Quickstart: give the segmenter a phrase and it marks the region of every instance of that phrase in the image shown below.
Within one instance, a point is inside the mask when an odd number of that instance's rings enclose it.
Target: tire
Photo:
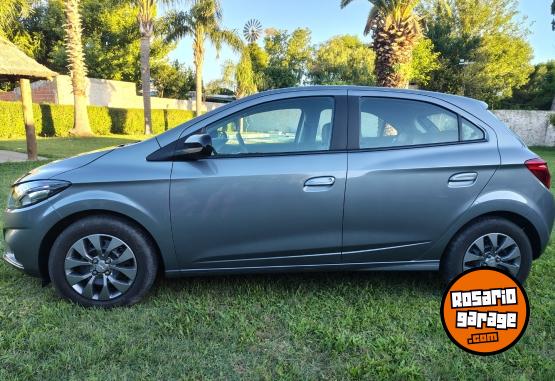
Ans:
[[[48,264],[50,278],[58,294],[82,306],[107,308],[132,305],[140,301],[152,286],[157,275],[158,263],[155,247],[148,236],[139,228],[123,218],[114,216],[98,215],[83,218],[68,226],[55,241],[51,249]],[[83,281],[75,282],[82,277]]]
[[[506,265],[496,257],[507,258],[513,256],[513,246],[509,247],[497,255],[491,255],[486,264],[480,259],[476,261],[468,261],[467,264],[476,264],[470,267],[479,267],[478,263],[485,266],[497,267],[509,273],[522,283],[525,281],[530,271],[533,257],[531,244],[528,237],[521,227],[506,219],[497,217],[487,217],[478,220],[465,228],[455,236],[449,245],[441,262],[440,269],[443,280],[448,283],[465,270],[464,262],[475,257],[471,254],[480,252],[479,246],[472,246],[476,241],[489,234],[493,237],[497,234],[499,243],[497,247],[501,248],[506,239],[502,236],[508,237],[514,241],[520,253],[518,271],[512,266],[510,272],[507,264],[514,266],[514,262],[507,261]],[[489,244],[493,239],[486,238],[486,248],[491,247]],[[472,251],[467,258],[467,249]]]

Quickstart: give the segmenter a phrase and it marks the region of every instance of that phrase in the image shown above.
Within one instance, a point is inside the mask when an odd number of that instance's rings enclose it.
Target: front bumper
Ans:
[[[6,210],[4,214],[4,226],[3,231],[6,253],[2,256],[6,262],[30,275],[38,277],[41,277],[40,254],[41,244],[44,238],[50,229],[60,218],[58,214],[50,205],[50,200],[45,200],[47,201],[27,208],[14,210]]]
[[[23,265],[18,261],[17,260],[14,254],[14,253],[8,251],[4,254],[3,259],[9,264],[15,268],[19,270],[23,271],[24,269]]]

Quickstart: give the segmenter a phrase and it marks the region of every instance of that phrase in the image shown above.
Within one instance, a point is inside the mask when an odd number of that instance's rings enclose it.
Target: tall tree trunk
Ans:
[[[26,139],[28,160],[37,160],[37,145],[36,141],[34,119],[33,115],[32,98],[32,92],[29,79],[20,79],[21,98],[22,100],[24,119],[25,125]]]
[[[145,128],[144,133],[148,135],[152,134],[151,100],[151,96],[150,92],[151,88],[150,84],[151,80],[150,71],[150,44],[151,36],[147,34],[141,37],[140,55],[141,69],[141,76],[144,111],[144,120]]]
[[[198,27],[194,40],[193,44],[196,82],[196,114],[197,116],[201,115],[202,111],[203,101],[203,86],[202,79],[203,73],[204,51],[204,32],[201,27]]]
[[[407,88],[409,85],[409,73],[412,60],[412,56],[415,44],[420,36],[404,22],[400,25],[391,25],[387,30],[383,27],[378,29],[374,34],[373,48],[376,53],[376,73],[378,85],[384,87],[394,87]]]
[[[65,0],[65,5],[66,23],[65,27],[66,31],[66,45],[68,56],[74,96],[74,126],[70,133],[76,136],[92,136],[87,110],[86,79],[87,69],[84,60],[84,56],[81,36],[82,32],[81,19],[79,11],[79,0]]]
[[[202,75],[202,65],[198,66],[197,64],[196,66],[196,114],[197,116],[201,115],[202,111],[203,104],[202,100],[203,96]]]

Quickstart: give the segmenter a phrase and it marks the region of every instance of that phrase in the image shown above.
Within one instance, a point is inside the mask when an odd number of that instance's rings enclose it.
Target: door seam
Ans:
[[[345,215],[346,195],[347,185],[349,173],[349,160],[350,156],[348,151],[349,145],[349,138],[351,125],[351,121],[350,108],[351,98],[349,94],[349,90],[347,90],[347,144],[346,161],[345,180],[343,196],[342,211],[341,234],[340,259],[340,263],[344,262],[343,254],[344,248],[344,233]]]

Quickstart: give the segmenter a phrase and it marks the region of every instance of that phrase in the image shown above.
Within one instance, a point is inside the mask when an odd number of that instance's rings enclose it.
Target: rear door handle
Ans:
[[[477,179],[478,175],[477,173],[473,172],[464,172],[466,173],[461,173],[452,175],[449,179],[448,183],[449,187],[455,188],[460,187],[468,187],[474,185]]]
[[[335,181],[335,177],[331,176],[324,176],[322,177],[317,177],[306,180],[304,184],[305,190],[308,188],[328,188],[334,185]]]

